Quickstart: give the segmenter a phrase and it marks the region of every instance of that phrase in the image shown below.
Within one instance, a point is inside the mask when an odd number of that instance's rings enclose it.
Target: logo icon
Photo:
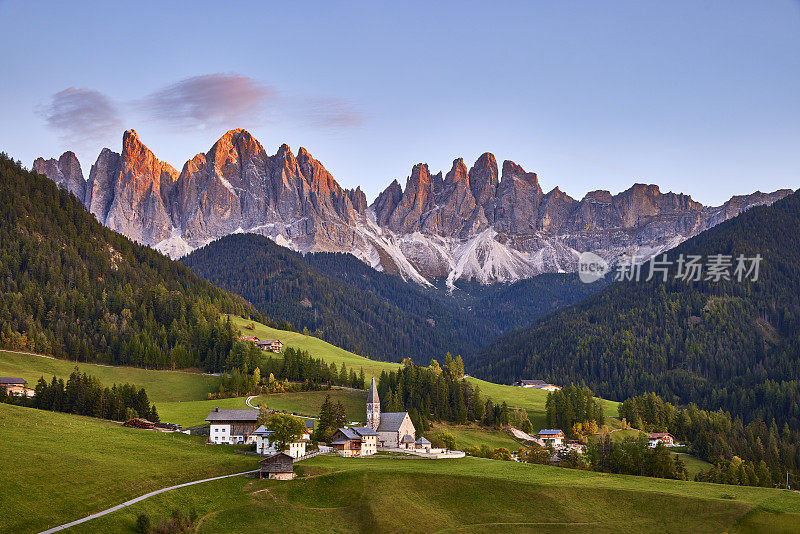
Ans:
[[[609,266],[608,262],[598,255],[591,252],[585,252],[580,254],[578,261],[578,273],[580,281],[587,284],[595,282],[603,278],[609,270]]]

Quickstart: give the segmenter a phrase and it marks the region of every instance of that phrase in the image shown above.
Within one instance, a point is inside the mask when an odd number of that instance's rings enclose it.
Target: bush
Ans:
[[[151,531],[151,520],[149,515],[145,514],[139,514],[136,524],[137,526],[137,531],[144,534],[149,534]]]

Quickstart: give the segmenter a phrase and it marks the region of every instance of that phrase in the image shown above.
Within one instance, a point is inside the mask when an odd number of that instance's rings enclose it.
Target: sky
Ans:
[[[207,151],[228,129],[246,127],[272,155],[285,142],[296,152],[302,145],[327,168],[344,188],[361,186],[370,201],[395,178],[404,185],[414,163],[427,162],[433,172],[449,170],[455,157],[463,157],[468,166],[486,151],[536,172],[545,191],[558,186],[576,199],[596,188],[619,192],[638,182],[658,184],[662,191],[682,192],[705,204],[719,205],[733,195],[800,187],[800,1],[651,1],[403,2],[60,2],[0,0],[2,71],[0,87],[0,148],[29,167],[37,156],[58,157],[65,149],[77,152],[85,177],[103,146],[119,152],[124,129],[133,128],[157,156],[179,169],[195,154]]]

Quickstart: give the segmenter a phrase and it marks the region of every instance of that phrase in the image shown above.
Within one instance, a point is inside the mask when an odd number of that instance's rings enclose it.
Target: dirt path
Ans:
[[[201,483],[258,472],[258,469],[249,471],[198,480],[156,490],[118,505],[74,521],[45,530],[41,534],[47,534],[57,532],[72,527],[132,505],[153,496],[173,490]]]

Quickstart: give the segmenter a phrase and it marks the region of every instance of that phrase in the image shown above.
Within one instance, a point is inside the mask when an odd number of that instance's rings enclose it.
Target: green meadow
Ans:
[[[254,469],[257,462],[253,457],[235,454],[230,446],[204,446],[204,438],[176,433],[165,433],[125,428],[119,424],[86,417],[0,404],[0,462],[4,480],[0,487],[0,532],[37,532],[107,508],[156,489],[193,480]]]
[[[34,387],[39,378],[43,376],[48,382],[55,376],[66,380],[77,365],[81,372],[86,372],[97,377],[101,382],[109,387],[116,383],[132,383],[146,388],[150,400],[159,403],[166,401],[191,400],[205,399],[207,394],[212,391],[218,379],[216,377],[195,372],[179,371],[148,370],[139,368],[80,363],[16,352],[0,351],[0,376],[8,376],[21,377],[28,381],[30,387]]]
[[[765,532],[796,532],[800,527],[800,494],[779,490],[725,486],[578,471],[545,466],[469,458],[457,460],[429,460],[382,457],[359,459],[320,456],[296,464],[296,470],[304,475],[292,481],[274,481],[240,477],[206,483],[159,495],[75,528],[74,532],[133,532],[137,515],[144,513],[155,519],[169,517],[173,509],[194,510],[198,516],[197,532],[472,532],[668,532],[672,533]]]
[[[366,400],[366,394],[361,391],[334,389],[323,391],[310,391],[263,395],[255,398],[250,402],[254,407],[264,403],[270,409],[292,413],[300,416],[311,417],[317,417],[326,395],[330,395],[332,400],[343,402],[349,421],[361,421],[365,420]],[[156,406],[162,421],[179,424],[184,427],[190,427],[204,424],[209,412],[216,407],[223,408],[248,408],[246,401],[247,397],[236,397],[224,399],[161,403]]]

